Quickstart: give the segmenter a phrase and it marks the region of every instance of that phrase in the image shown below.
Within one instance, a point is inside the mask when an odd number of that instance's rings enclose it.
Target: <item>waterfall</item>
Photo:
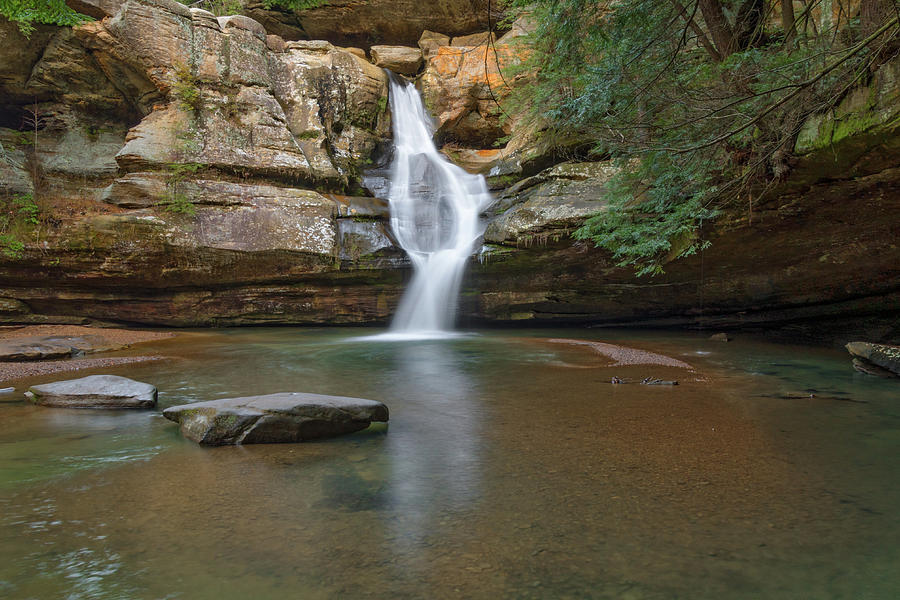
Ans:
[[[492,202],[484,177],[467,173],[440,154],[432,141],[433,127],[419,94],[413,85],[392,75],[390,93],[394,142],[394,154],[391,166],[389,200],[392,228],[398,242],[411,260],[414,270],[412,279],[402,298],[391,326],[392,334],[402,337],[445,337],[452,329],[463,272],[474,245],[485,229],[478,215]]]

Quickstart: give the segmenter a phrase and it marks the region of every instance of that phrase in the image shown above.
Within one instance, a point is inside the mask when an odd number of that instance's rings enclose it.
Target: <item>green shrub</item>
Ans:
[[[40,24],[64,26],[73,26],[92,19],[88,16],[79,13],[68,7],[64,0],[0,0],[0,14],[16,24],[23,35],[29,37],[35,28],[35,24]]]
[[[191,68],[183,63],[179,63],[174,66],[174,71],[176,80],[172,89],[174,95],[180,102],[180,106],[185,110],[194,112],[199,111],[202,105],[202,94],[199,79],[192,73]]]

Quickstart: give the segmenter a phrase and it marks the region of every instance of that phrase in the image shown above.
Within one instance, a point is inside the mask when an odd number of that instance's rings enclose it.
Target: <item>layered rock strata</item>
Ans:
[[[106,18],[71,30],[42,26],[26,41],[11,23],[0,22],[0,177],[6,198],[31,194],[47,203],[48,218],[30,235],[24,248],[0,259],[0,320],[10,322],[79,322],[85,319],[176,326],[264,324],[386,323],[408,276],[408,262],[393,243],[384,200],[366,197],[362,174],[386,163],[391,146],[386,74],[359,50],[343,49],[325,41],[286,41],[247,17],[220,17],[166,0],[89,1]],[[386,39],[407,61],[435,118],[436,133],[447,155],[471,171],[485,173],[498,193],[482,248],[465,283],[460,314],[467,323],[535,321],[559,323],[748,326],[828,321],[831,335],[889,340],[900,336],[900,252],[896,243],[900,171],[897,61],[883,65],[866,86],[853,90],[835,110],[810,117],[798,138],[794,174],[776,189],[700,232],[713,245],[701,254],[667,263],[664,276],[637,279],[607,254],[569,236],[587,216],[605,210],[605,187],[616,168],[607,162],[579,163],[584,139],[560,140],[541,135],[541,124],[504,111],[510,90],[528,79],[514,70],[527,55],[525,21],[498,39],[429,25],[419,40]],[[29,119],[40,122],[36,137],[29,134]],[[369,192],[384,196],[383,185]]]

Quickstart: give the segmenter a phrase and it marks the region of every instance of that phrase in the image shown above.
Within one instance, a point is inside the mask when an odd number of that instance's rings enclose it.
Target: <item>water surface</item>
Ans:
[[[162,407],[216,398],[293,391],[365,397],[384,401],[391,409],[390,425],[319,443],[202,448],[187,440],[156,412],[78,411],[0,402],[0,598],[187,599],[280,598],[896,598],[900,593],[900,469],[900,394],[896,383],[855,374],[843,352],[739,340],[726,344],[687,334],[579,331],[490,332],[454,339],[397,342],[354,340],[372,331],[347,329],[244,329],[194,332],[138,349],[172,355],[172,359],[105,370],[157,384]],[[695,366],[696,372],[657,366],[615,367],[583,347],[544,343],[551,336],[618,342],[674,356]],[[649,376],[679,380],[679,386],[610,385],[613,374],[629,381]],[[787,398],[810,388],[818,390],[816,398]]]

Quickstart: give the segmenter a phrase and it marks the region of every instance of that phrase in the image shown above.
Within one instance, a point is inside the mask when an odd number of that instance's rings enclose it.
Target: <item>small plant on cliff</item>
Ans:
[[[194,216],[196,210],[189,196],[184,193],[182,184],[203,169],[206,165],[192,160],[200,150],[200,144],[196,127],[196,114],[194,114],[191,126],[177,129],[173,134],[176,140],[174,161],[166,164],[166,192],[158,204],[163,207],[166,211],[187,216]]]
[[[199,80],[192,72],[190,66],[183,63],[179,63],[174,66],[175,82],[172,87],[173,95],[180,101],[180,105],[184,110],[196,112],[202,107],[202,94],[199,84]]]
[[[35,202],[32,194],[17,194],[13,196],[12,201],[16,211],[21,219],[26,223],[30,225],[38,225],[40,222],[41,209]]]
[[[169,163],[167,166],[168,175],[166,181],[167,191],[166,195],[161,203],[166,211],[187,216],[192,216],[197,212],[191,200],[179,187],[185,180],[191,177],[201,170],[205,165],[198,163],[188,162],[190,163]]]
[[[4,256],[11,259],[17,259],[22,258],[25,246],[23,242],[11,234],[0,234],[0,252]]]
[[[241,0],[201,0],[194,2],[187,0],[178,0],[185,5],[191,7],[201,8],[210,12],[217,16],[227,16],[240,14],[243,7]]]
[[[290,11],[300,11],[308,9],[315,8],[326,5],[329,0],[264,0],[263,3],[264,7],[268,9],[280,9]]]
[[[0,253],[7,258],[17,259],[22,257],[25,246],[24,240],[35,232],[41,222],[42,212],[31,193],[20,193],[5,197],[4,201],[0,203]]]
[[[65,0],[0,0],[0,14],[16,24],[23,35],[29,37],[35,28],[35,24],[40,24],[64,26],[74,26],[86,21],[93,20],[89,16],[81,14],[70,8],[66,5]]]

